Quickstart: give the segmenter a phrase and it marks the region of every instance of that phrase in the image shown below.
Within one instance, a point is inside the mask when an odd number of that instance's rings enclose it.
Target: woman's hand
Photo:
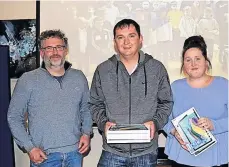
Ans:
[[[180,144],[182,148],[186,150],[187,151],[189,151],[186,145],[187,143],[184,142],[179,134],[176,129],[173,129],[171,132],[171,133],[177,140]]]
[[[214,128],[212,121],[210,119],[203,117],[199,119],[197,125],[198,123],[198,126],[206,130],[207,129],[211,131],[215,129]]]

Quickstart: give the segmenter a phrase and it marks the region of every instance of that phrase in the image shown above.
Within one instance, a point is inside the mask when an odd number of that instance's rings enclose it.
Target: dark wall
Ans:
[[[15,166],[14,155],[13,146],[13,142],[9,127],[8,128],[7,117],[7,112],[9,104],[10,98],[10,88],[9,69],[9,47],[7,46],[1,46],[0,44],[0,166],[3,167],[13,167]]]

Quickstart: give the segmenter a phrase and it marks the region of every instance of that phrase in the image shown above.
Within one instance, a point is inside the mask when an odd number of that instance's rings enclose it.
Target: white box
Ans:
[[[129,125],[127,124],[124,124],[120,125],[112,126],[107,132],[107,143],[142,143],[149,142],[151,141],[150,136],[150,131],[145,125],[141,124],[133,124]]]

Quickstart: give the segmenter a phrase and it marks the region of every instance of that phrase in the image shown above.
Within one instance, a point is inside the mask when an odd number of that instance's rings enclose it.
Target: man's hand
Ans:
[[[104,130],[105,136],[107,136],[107,132],[110,127],[116,125],[115,123],[110,122],[106,122],[105,126],[105,130],[104,128],[105,132]]]
[[[83,134],[80,139],[79,146],[79,152],[82,154],[88,151],[90,146],[90,136]]]
[[[206,130],[207,129],[211,131],[215,129],[214,128],[212,121],[210,119],[206,118],[202,117],[204,118],[200,118],[198,121],[198,126]]]
[[[150,135],[151,141],[153,139],[156,131],[156,129],[155,125],[153,121],[147,121],[149,122],[145,122],[144,124],[149,130],[150,128]]]
[[[36,164],[42,163],[43,161],[47,159],[47,157],[43,151],[41,149],[37,148],[33,148],[29,153],[28,152],[30,160]]]
[[[172,136],[173,134],[174,136],[180,144],[182,148],[188,151],[189,151],[186,145],[186,144],[182,139],[178,132],[174,129],[171,131]]]

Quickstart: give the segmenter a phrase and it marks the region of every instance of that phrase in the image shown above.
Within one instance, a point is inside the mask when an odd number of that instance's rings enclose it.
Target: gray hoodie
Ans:
[[[118,55],[113,56],[98,66],[94,74],[90,94],[90,109],[92,113],[93,119],[97,124],[100,131],[102,131],[103,141],[103,148],[107,151],[123,156],[127,157],[131,156],[132,157],[143,155],[149,153],[153,153],[157,154],[158,142],[158,133],[156,133],[154,138],[150,143],[132,144],[107,144],[104,132],[105,124],[107,121],[114,122],[118,124],[141,124],[151,120],[155,123],[157,131],[163,128],[163,126],[167,123],[169,115],[170,115],[173,103],[171,90],[168,75],[166,70],[162,63],[156,60],[151,56],[140,51],[140,56],[138,65],[135,71],[130,76],[123,64],[119,59]]]
[[[25,73],[18,80],[12,96],[8,112],[8,123],[16,143],[28,153],[32,148],[37,147],[48,153],[55,152],[68,152],[76,150],[78,145],[79,140],[82,134],[90,135],[92,132],[92,121],[90,112],[88,107],[89,93],[88,84],[86,78],[82,72],[78,70],[70,68],[72,66],[66,61],[65,66],[66,71],[60,82],[55,78],[44,68],[39,68],[30,72]],[[24,123],[26,111],[28,114],[28,133],[26,130]]]

